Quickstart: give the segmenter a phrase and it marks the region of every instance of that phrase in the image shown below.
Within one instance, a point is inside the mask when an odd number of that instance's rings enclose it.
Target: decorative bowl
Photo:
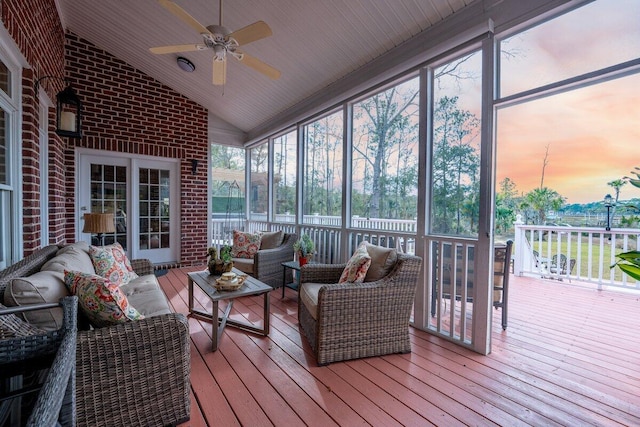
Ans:
[[[215,288],[220,291],[229,291],[238,290],[243,284],[247,276],[245,275],[239,276],[234,273],[224,273],[220,278],[216,279],[216,283]]]

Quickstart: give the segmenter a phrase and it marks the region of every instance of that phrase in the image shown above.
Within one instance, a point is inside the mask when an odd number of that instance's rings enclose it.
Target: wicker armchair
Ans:
[[[255,253],[254,258],[250,260],[239,258],[233,258],[234,266],[240,270],[250,275],[275,289],[283,285],[282,280],[283,269],[282,262],[292,261],[294,257],[293,245],[297,239],[297,234],[285,233],[281,245],[276,248],[270,249],[262,249]]]
[[[405,254],[398,254],[397,262],[389,274],[383,278],[374,282],[336,284],[346,264],[307,264],[301,268],[301,286],[298,306],[300,327],[308,339],[319,365],[324,365],[338,361],[396,353],[407,353],[411,351],[409,335],[409,321],[422,260],[418,257]],[[317,295],[316,314],[309,306],[308,300],[304,295]]]

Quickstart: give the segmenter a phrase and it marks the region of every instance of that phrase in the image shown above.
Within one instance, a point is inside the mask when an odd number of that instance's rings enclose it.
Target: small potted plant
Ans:
[[[232,247],[226,244],[221,247],[220,252],[220,257],[223,262],[223,266],[224,272],[229,272],[231,271],[233,267],[232,254]]]
[[[308,235],[303,233],[299,239],[299,240],[294,243],[293,248],[298,256],[298,261],[301,266],[305,265],[314,253],[315,247],[314,243]]]
[[[227,245],[223,245],[220,249],[220,255],[218,258],[218,250],[214,247],[210,247],[208,250],[208,254],[209,258],[208,263],[208,268],[211,275],[220,275],[225,272],[230,272],[233,267],[233,263],[231,253],[231,246]]]

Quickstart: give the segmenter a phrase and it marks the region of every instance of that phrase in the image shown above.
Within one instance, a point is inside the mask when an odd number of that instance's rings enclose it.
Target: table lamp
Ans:
[[[96,234],[101,246],[104,246],[104,233],[113,233],[116,231],[114,221],[114,213],[84,213],[84,222],[83,233],[87,233]]]

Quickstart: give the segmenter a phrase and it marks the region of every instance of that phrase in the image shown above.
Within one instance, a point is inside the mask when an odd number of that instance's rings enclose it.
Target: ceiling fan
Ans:
[[[183,9],[171,0],[158,0],[161,5],[177,17],[196,30],[203,37],[203,43],[196,44],[176,45],[149,48],[153,54],[164,54],[211,49],[214,53],[213,60],[213,85],[225,85],[226,79],[227,56],[232,56],[242,63],[274,80],[279,78],[281,73],[276,69],[258,59],[239,50],[239,47],[272,35],[270,27],[264,21],[259,21],[233,32],[223,26],[222,0],[219,3],[220,16],[218,25],[210,25],[206,27],[201,24]]]

